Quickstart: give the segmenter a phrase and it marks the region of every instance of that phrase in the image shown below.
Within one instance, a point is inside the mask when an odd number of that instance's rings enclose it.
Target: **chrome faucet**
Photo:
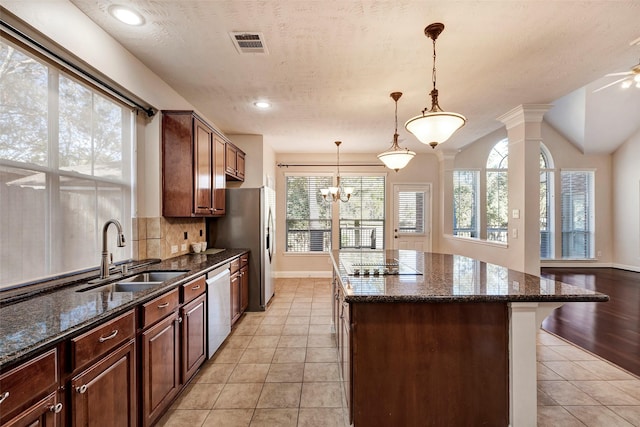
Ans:
[[[110,224],[114,224],[116,227],[118,232],[117,239],[117,247],[125,247],[125,239],[122,227],[119,221],[114,219],[110,219],[105,223],[103,227],[102,244],[101,263],[100,268],[100,279],[104,279],[109,277],[109,273],[110,259],[109,253],[107,249],[107,232]]]

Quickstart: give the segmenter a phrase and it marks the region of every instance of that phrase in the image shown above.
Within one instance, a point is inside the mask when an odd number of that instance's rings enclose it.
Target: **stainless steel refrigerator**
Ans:
[[[226,190],[226,216],[209,221],[208,240],[215,248],[246,248],[250,250],[249,263],[249,311],[264,311],[274,292],[273,278],[271,266],[275,252],[274,248],[275,240],[275,191],[267,186],[258,188],[231,188]]]

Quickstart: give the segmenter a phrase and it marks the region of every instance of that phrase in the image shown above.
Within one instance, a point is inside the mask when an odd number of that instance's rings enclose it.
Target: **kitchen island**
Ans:
[[[536,383],[536,333],[542,320],[554,309],[569,301],[608,301],[606,295],[456,255],[389,250],[385,251],[332,251],[334,302],[333,316],[341,373],[353,426],[441,426],[446,425],[535,426],[537,402]]]

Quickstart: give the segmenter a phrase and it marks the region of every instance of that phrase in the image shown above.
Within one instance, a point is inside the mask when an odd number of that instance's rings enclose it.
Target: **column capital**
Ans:
[[[552,108],[552,105],[548,104],[523,104],[514,108],[508,112],[498,117],[497,120],[501,121],[509,129],[522,124],[530,122],[538,123],[542,122],[543,116],[548,110]]]

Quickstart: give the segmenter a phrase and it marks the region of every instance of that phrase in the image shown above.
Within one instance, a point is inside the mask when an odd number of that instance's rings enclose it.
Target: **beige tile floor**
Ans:
[[[162,427],[265,426],[346,426],[344,396],[339,378],[336,349],[331,330],[331,295],[329,279],[277,279],[276,294],[266,313],[246,313],[225,343],[212,359],[206,362],[192,383],[185,390],[157,425]],[[640,379],[542,330],[538,336],[538,426],[568,427],[575,426],[609,427],[614,426],[640,426]]]

